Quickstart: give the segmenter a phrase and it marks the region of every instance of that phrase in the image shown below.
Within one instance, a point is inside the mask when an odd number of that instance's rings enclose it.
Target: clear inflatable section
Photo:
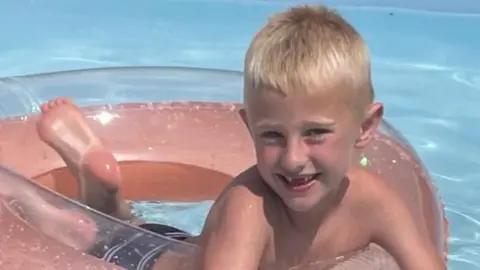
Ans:
[[[243,79],[240,72],[194,68],[171,68],[167,67],[149,68],[126,68],[113,68],[82,70],[41,74],[29,76],[11,77],[0,79],[0,98],[4,101],[0,105],[0,116],[7,117],[25,115],[38,112],[40,104],[51,99],[63,96],[70,96],[79,106],[106,105],[125,103],[150,103],[158,101],[183,101],[194,95],[196,101],[237,101],[242,99],[241,88],[243,84]]]
[[[172,263],[188,268],[193,262],[196,246],[165,237],[114,219],[65,197],[51,190],[47,189],[4,167],[0,167],[0,228],[3,240],[0,241],[0,251],[2,255],[0,263],[0,267],[4,266],[10,269],[48,269],[46,268],[29,268],[44,266],[51,267],[57,264],[61,267],[76,265],[86,268],[70,268],[73,269],[130,269],[135,270],[150,269],[160,254],[168,253],[162,264]],[[72,262],[71,253],[64,251],[71,249],[83,252],[113,264],[107,268],[99,261],[89,262],[84,255],[76,258],[77,262]],[[139,259],[133,259],[130,265],[120,261],[129,260],[129,256],[139,256],[134,254],[146,249],[153,250],[151,255],[147,254]],[[114,264],[121,264],[123,268],[112,268]],[[22,255],[22,252],[30,253],[30,256]],[[101,250],[109,250],[109,253]]]
[[[181,106],[186,106],[185,97],[195,95],[198,101],[224,101],[240,99],[242,76],[237,72],[179,68],[113,68],[53,73],[0,79],[0,95],[3,101],[0,107],[0,146],[0,162],[6,167],[0,167],[1,232],[7,240],[0,246],[3,257],[2,261],[15,269],[35,268],[38,264],[45,265],[56,264],[48,259],[53,257],[70,261],[74,258],[82,269],[84,259],[96,258],[132,269],[149,269],[159,254],[168,253],[167,259],[186,265],[191,263],[196,246],[157,234],[110,217],[65,196],[54,190],[48,188],[29,178],[59,168],[58,154],[44,153],[46,144],[39,140],[33,127],[38,116],[40,104],[56,97],[71,97],[79,107],[92,106],[84,115],[99,125],[101,132],[121,124],[123,132],[109,132],[109,140],[125,146],[127,141],[141,141],[136,145],[129,145],[123,153],[144,160],[155,161],[148,154],[160,141],[146,142],[138,139],[139,134],[145,135],[139,129],[154,129],[167,124],[158,122],[151,126],[137,119],[132,123],[141,124],[137,132],[124,132],[132,129],[131,112],[143,110],[151,121],[155,116],[152,111],[164,109],[162,102],[178,101]],[[121,260],[129,260],[130,255],[141,249],[155,252],[139,260],[133,259],[130,265]],[[77,252],[63,256],[65,248],[90,255],[79,257]],[[92,270],[102,265],[102,261],[94,261],[88,265]],[[32,153],[26,159],[19,156],[20,151]],[[18,257],[23,252],[33,254],[23,260]],[[30,231],[29,238],[24,237],[26,231]],[[57,179],[66,183],[67,179]]]

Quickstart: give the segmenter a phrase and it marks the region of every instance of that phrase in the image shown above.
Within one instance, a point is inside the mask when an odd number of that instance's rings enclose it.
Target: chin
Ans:
[[[328,192],[324,189],[325,188],[317,183],[312,186],[310,190],[300,193],[295,193],[288,190],[283,187],[283,185],[271,185],[272,188],[282,200],[286,207],[295,212],[307,212],[317,207],[322,200]]]
[[[315,208],[318,204],[320,200],[313,200],[311,197],[310,199],[304,198],[290,198],[288,199],[284,199],[283,201],[286,206],[291,210],[297,212],[306,212],[310,211]]]

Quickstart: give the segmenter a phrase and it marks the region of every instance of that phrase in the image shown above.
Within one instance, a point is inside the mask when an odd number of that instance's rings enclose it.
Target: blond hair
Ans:
[[[304,5],[291,8],[285,12],[273,16],[268,22],[254,37],[248,49],[245,60],[244,75],[245,99],[251,91],[262,91],[266,89],[278,91],[286,95],[300,91],[311,93],[320,89],[355,90],[353,94],[356,102],[371,103],[373,99],[373,91],[370,75],[370,61],[367,47],[361,36],[350,24],[334,11],[320,5],[311,6]]]

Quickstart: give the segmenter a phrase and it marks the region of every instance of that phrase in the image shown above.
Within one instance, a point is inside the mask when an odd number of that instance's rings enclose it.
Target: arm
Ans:
[[[241,184],[235,185],[222,196],[215,204],[209,214],[200,242],[201,248],[198,266],[198,270],[257,270],[267,243],[269,232],[268,227],[263,208],[263,198],[258,197],[257,193],[252,192],[252,188]]]
[[[413,217],[405,204],[397,194],[387,186],[383,181],[379,181],[378,185],[375,189],[372,202],[375,202],[371,209],[376,209],[371,220],[372,232],[372,240],[381,246],[394,257],[402,270],[446,270],[446,266],[441,257],[437,252],[433,244],[430,240],[426,232],[422,233],[414,221]]]

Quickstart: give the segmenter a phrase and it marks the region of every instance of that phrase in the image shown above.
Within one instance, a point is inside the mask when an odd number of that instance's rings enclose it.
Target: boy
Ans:
[[[374,102],[370,74],[370,61],[365,43],[355,29],[337,14],[322,6],[300,6],[274,16],[254,38],[248,50],[245,61],[244,94],[244,108],[240,113],[251,134],[256,152],[257,164],[236,177],[211,208],[201,236],[188,240],[202,247],[196,267],[205,270],[228,269],[232,270],[283,269],[314,264],[360,250],[372,242],[377,243],[395,258],[401,269],[412,270],[447,269],[422,225],[414,221],[404,202],[382,179],[359,166],[360,152],[369,142],[383,115],[383,105]],[[43,116],[38,125],[39,136],[62,156],[82,185],[82,198],[85,203],[106,213],[125,219],[130,219],[130,208],[119,196],[119,171],[115,159],[90,130],[76,107],[64,99],[57,99],[42,107]],[[160,261],[156,267],[161,270]]]

